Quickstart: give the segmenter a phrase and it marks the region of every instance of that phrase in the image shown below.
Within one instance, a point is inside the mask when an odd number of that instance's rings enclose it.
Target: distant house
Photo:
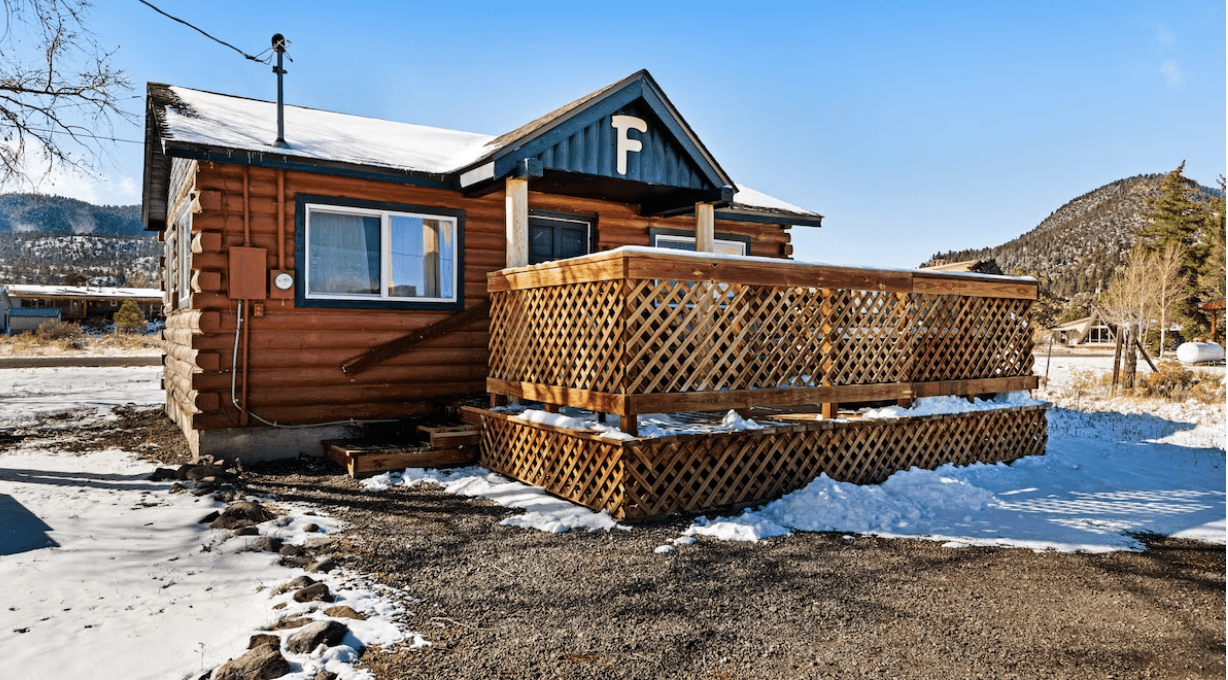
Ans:
[[[61,320],[79,322],[91,320],[109,322],[126,299],[135,300],[146,318],[152,320],[162,317],[162,292],[158,289],[74,286],[21,285],[14,284],[3,287],[9,305],[15,309],[55,309]]]
[[[60,310],[52,308],[18,308],[10,308],[4,315],[5,319],[5,332],[11,335],[26,332],[36,331],[44,325],[51,323],[58,323],[61,319]]]
[[[1057,326],[1051,329],[1053,341],[1067,346],[1086,345],[1105,345],[1115,342],[1116,335],[1114,329],[1103,318],[1099,309],[1093,309],[1092,315]]]

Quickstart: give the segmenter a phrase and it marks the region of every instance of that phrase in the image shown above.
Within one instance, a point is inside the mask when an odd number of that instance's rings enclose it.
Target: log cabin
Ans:
[[[646,70],[636,72],[503,135],[491,136],[367,118],[150,82],[147,93],[142,220],[164,242],[165,385],[167,414],[181,427],[194,453],[254,460],[320,453],[320,440],[351,436],[362,426],[428,415],[450,398],[486,393],[489,351],[487,273],[631,246],[640,246],[786,259],[792,255],[791,226],[820,227],[823,216],[734,183]]]

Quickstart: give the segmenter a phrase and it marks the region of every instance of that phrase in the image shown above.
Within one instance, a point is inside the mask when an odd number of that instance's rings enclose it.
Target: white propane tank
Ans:
[[[1183,363],[1194,363],[1218,361],[1222,361],[1225,356],[1224,348],[1216,343],[1194,342],[1187,342],[1180,345],[1177,349],[1177,360]]]

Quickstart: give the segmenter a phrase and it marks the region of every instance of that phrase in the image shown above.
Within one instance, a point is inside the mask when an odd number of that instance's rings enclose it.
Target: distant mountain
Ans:
[[[1148,225],[1146,199],[1157,195],[1165,174],[1147,174],[1116,181],[1073,199],[1054,212],[1034,229],[1007,243],[994,247],[962,250],[936,254],[922,266],[978,259],[983,260],[994,259],[1004,272],[1020,271],[1038,275],[1049,291],[1066,298],[1090,296],[1102,289],[1133,246],[1136,232]],[[1219,190],[1200,185],[1199,190],[1206,197],[1220,194]]]
[[[154,234],[145,232],[140,217],[140,206],[99,206],[71,198],[33,194],[2,194],[0,198],[0,233],[35,233],[60,235],[71,234],[106,236],[122,236],[151,238]]]
[[[26,194],[2,194],[0,198],[0,283],[150,287],[157,287],[161,278],[160,257],[162,248],[154,233],[144,231],[140,218],[140,206],[99,206],[71,198]]]

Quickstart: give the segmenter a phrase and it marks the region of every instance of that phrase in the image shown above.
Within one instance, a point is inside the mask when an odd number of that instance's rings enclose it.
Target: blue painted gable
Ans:
[[[494,163],[485,178],[496,181],[530,167],[689,190],[714,191],[734,185],[662,93],[647,71],[640,71],[624,80],[561,108],[537,121],[496,140],[496,149],[470,168]],[[614,124],[616,117],[632,117],[621,121],[627,143],[619,144],[620,128]],[[619,157],[624,158],[625,170],[619,173]]]

